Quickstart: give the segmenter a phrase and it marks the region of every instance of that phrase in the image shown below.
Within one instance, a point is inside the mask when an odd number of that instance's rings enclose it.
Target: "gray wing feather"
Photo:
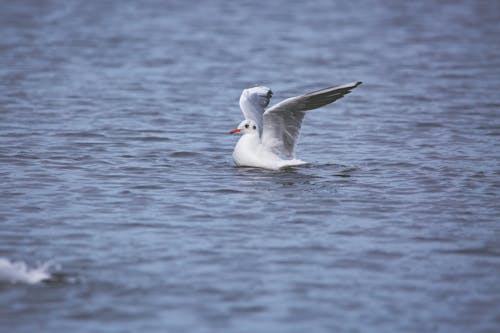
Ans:
[[[347,84],[326,88],[299,96],[289,98],[271,107],[263,113],[263,125],[262,142],[274,152],[284,158],[291,159],[295,158],[295,145],[299,135],[302,121],[306,111],[318,108],[331,103],[341,98],[362,83],[360,81]]]
[[[271,89],[263,86],[259,86],[257,87],[250,88],[243,90],[243,91],[240,97],[239,104],[245,119],[250,119],[257,123],[260,133],[262,136],[263,126],[263,114],[265,109],[268,105],[273,93],[272,93]]]

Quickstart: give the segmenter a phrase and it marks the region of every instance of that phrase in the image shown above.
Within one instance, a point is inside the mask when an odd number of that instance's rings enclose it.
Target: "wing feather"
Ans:
[[[291,159],[295,158],[295,145],[299,135],[302,121],[306,111],[318,108],[331,103],[343,97],[362,83],[360,81],[347,84],[326,88],[299,96],[289,98],[271,107],[264,112],[262,116],[263,127],[262,142],[274,152],[284,158]]]
[[[260,133],[262,136],[263,126],[263,114],[265,109],[268,105],[273,93],[270,88],[262,86],[255,87],[243,90],[239,101],[240,107],[244,115],[245,119],[252,120],[257,123]]]

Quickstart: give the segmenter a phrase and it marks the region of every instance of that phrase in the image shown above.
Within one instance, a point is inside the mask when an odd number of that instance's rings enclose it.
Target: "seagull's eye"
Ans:
[[[253,129],[256,130],[256,126],[254,124]]]
[[[249,124],[246,124],[245,127],[246,128],[248,129],[249,128]]]

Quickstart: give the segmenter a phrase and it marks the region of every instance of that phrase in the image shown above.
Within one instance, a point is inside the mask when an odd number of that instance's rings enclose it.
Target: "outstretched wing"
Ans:
[[[263,86],[256,87],[250,88],[243,90],[239,101],[240,107],[244,115],[245,119],[250,119],[257,123],[260,133],[262,136],[263,126],[263,114],[265,109],[269,103],[273,93],[272,93],[271,89]]]
[[[347,84],[327,88],[299,96],[289,98],[269,108],[263,115],[263,122],[264,124],[262,136],[262,143],[268,147],[275,153],[284,158],[293,159],[295,156],[294,148],[300,131],[302,120],[306,111],[318,108],[333,102],[341,98],[347,94],[353,89],[361,84],[361,82],[355,82]]]

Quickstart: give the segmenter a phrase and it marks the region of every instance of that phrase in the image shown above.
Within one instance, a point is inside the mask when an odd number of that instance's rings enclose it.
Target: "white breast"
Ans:
[[[239,140],[233,152],[233,160],[237,166],[255,167],[276,170],[286,166],[302,165],[306,163],[299,160],[284,160],[270,151],[267,147],[263,146],[260,141],[258,135],[243,135]]]

